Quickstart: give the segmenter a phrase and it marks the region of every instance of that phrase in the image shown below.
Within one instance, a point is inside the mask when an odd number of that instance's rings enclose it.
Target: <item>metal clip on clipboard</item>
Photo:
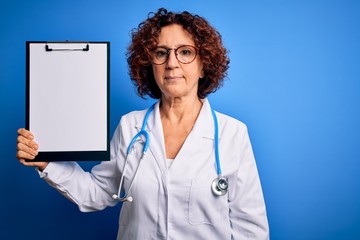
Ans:
[[[56,42],[47,42],[45,46],[45,50],[48,52],[53,51],[89,51],[89,42],[85,42],[63,41],[60,41]],[[49,44],[75,44],[73,43],[78,44],[85,44],[87,45],[83,48],[51,48],[50,49]]]

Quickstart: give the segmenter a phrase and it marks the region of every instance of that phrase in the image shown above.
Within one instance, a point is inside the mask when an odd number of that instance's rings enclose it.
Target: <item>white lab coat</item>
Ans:
[[[192,130],[169,169],[166,164],[165,147],[158,102],[148,120],[147,129],[150,139],[149,149],[142,162],[130,193],[134,200],[130,203],[126,201],[122,207],[119,222],[118,239],[132,240],[137,239],[173,239],[178,240],[189,239],[269,239],[269,232],[265,206],[255,161],[245,125],[237,120],[217,112],[219,127],[219,150],[222,173],[229,181],[229,190],[225,196],[215,196],[211,190],[211,182],[217,177],[214,150],[214,125],[209,102],[205,100],[198,118]],[[111,160],[103,162],[92,169],[91,173],[85,172],[74,162],[51,162],[41,174],[43,178],[65,196],[77,204],[81,211],[93,211],[117,204],[112,195],[117,193],[122,172],[127,148],[132,138],[140,130],[146,110],[132,112],[122,117],[111,142]],[[141,155],[143,142],[139,140],[130,155],[125,175],[124,187],[127,192]]]

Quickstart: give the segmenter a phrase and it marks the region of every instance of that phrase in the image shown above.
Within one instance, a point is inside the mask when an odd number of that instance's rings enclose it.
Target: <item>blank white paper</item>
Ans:
[[[89,51],[45,51],[45,47],[46,43],[30,43],[29,48],[29,129],[35,136],[35,140],[39,143],[39,151],[45,152],[56,151],[103,151],[107,150],[107,62],[107,47],[106,43],[101,44],[97,43],[89,43]],[[48,46],[55,48],[82,48],[87,44],[79,43],[54,43]]]

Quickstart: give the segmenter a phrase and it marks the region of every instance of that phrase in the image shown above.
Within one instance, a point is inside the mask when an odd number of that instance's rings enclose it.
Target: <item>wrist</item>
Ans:
[[[40,172],[42,172],[44,169],[45,171],[45,169],[49,163],[50,162],[43,162],[43,163],[38,165],[37,167]]]

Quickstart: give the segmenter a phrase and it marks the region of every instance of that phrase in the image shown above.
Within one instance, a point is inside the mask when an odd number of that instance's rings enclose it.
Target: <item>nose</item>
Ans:
[[[168,68],[174,68],[178,67],[179,63],[177,59],[176,54],[174,49],[169,49],[169,54],[168,59],[166,63],[166,64]]]

